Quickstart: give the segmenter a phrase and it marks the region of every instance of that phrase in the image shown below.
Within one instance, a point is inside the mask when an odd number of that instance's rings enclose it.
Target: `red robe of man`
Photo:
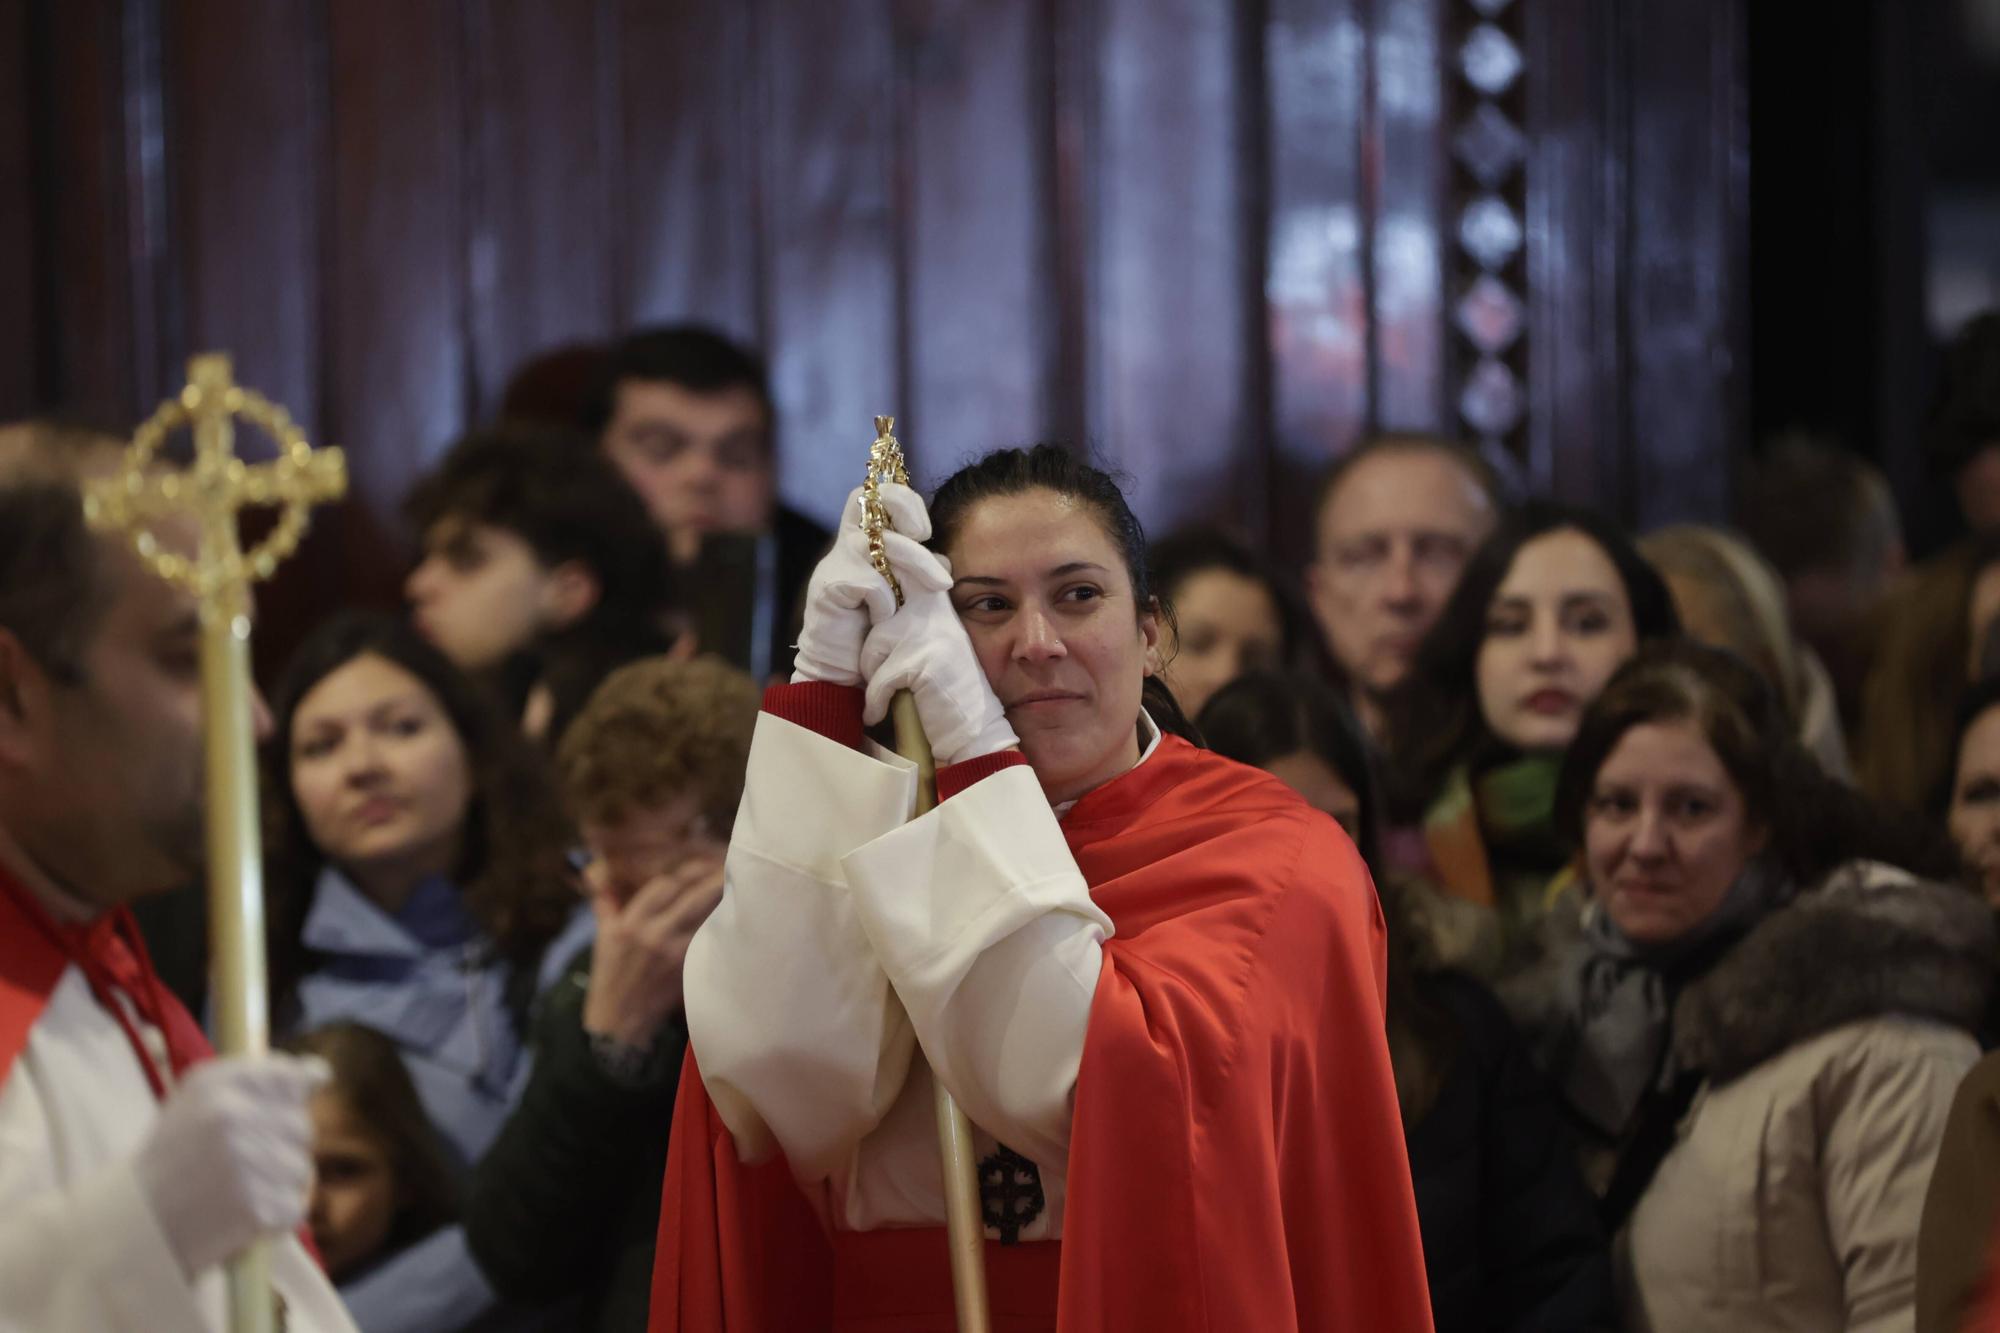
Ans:
[[[1083,797],[1061,823],[1094,901],[1112,917],[1077,1081],[1061,1241],[986,1246],[995,1330],[1105,1333],[1109,1330],[1418,1333],[1431,1327],[1418,1227],[1384,1031],[1385,927],[1367,872],[1343,831],[1270,776],[1167,737],[1143,764]],[[692,1053],[683,1071],[662,1201],[650,1329],[655,1333],[885,1333],[954,1327],[943,1230],[827,1233],[779,1158],[748,1168],[707,1096]],[[995,769],[991,759],[940,772],[941,795]]]

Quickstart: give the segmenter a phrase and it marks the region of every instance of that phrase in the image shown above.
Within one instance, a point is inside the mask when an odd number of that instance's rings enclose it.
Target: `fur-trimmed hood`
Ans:
[[[1703,1069],[1715,1082],[1726,1082],[1796,1044],[1851,1022],[1893,1014],[1928,1019],[1974,1033],[1984,1016],[1995,969],[1995,923],[1983,899],[1958,886],[1922,881],[1879,863],[1855,862],[1761,921],[1706,974],[1683,990],[1674,1013],[1675,1052],[1682,1067]]]

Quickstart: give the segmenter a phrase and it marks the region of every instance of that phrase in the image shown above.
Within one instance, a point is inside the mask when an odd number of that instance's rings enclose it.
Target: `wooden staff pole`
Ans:
[[[948,1240],[958,1333],[991,1333],[984,1264],[984,1228],[977,1183],[977,1167],[969,1120],[933,1071],[934,1108],[945,1193]],[[870,554],[902,604],[903,594],[879,538],[890,523],[875,490],[881,482],[909,483],[900,448],[893,434],[894,417],[878,416],[863,499],[863,520],[870,539]],[[916,813],[921,815],[936,805],[935,761],[911,691],[901,690],[892,699],[890,714],[898,754],[916,764],[918,772]]]

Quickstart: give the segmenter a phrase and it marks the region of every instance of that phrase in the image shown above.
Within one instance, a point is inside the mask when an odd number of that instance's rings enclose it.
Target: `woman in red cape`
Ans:
[[[1111,480],[1056,447],[992,454],[946,482],[935,499],[937,560],[905,537],[889,549],[908,601],[898,610],[868,591],[852,508],[812,587],[795,683],[769,693],[731,853],[730,890],[689,953],[686,988],[693,1049],[682,1074],[661,1211],[650,1328],[738,1333],[917,1333],[954,1327],[935,1153],[902,1110],[934,1069],[996,1152],[982,1163],[988,1281],[995,1330],[1358,1330],[1417,1333],[1431,1328],[1420,1244],[1384,1031],[1384,927],[1372,885],[1346,834],[1274,779],[1162,732],[1186,726],[1158,679],[1159,625],[1137,523]],[[878,835],[865,786],[889,761],[861,738],[896,688],[912,688],[939,759],[939,810]],[[814,859],[814,799],[838,809],[856,849]],[[899,534],[925,535],[931,522],[908,492],[890,496]],[[840,1069],[852,1030],[860,1029],[858,1078]]]

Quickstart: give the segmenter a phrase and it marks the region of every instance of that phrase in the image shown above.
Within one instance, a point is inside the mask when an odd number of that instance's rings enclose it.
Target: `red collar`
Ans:
[[[98,1002],[120,1023],[157,1097],[165,1097],[169,1079],[161,1070],[131,1015],[158,1029],[165,1041],[172,1079],[176,1079],[190,1066],[212,1055],[212,1048],[186,1008],[161,984],[129,908],[115,908],[86,923],[61,923],[5,869],[0,866],[0,1080],[4,1080],[65,971],[73,964],[82,972]]]

